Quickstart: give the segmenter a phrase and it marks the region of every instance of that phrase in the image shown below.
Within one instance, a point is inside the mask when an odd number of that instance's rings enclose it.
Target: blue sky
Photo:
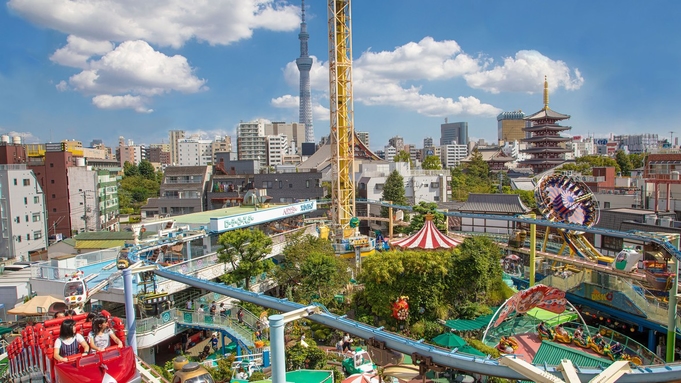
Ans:
[[[355,130],[370,132],[372,149],[380,148],[396,133],[419,147],[426,136],[439,140],[439,125],[445,121],[469,121],[469,136],[496,141],[496,115],[501,111],[521,110],[531,113],[541,109],[543,76],[549,76],[551,109],[571,115],[572,135],[657,133],[664,137],[681,135],[681,27],[676,19],[681,12],[681,1],[549,1],[355,0],[352,5],[355,113]],[[294,63],[299,54],[300,1],[234,0],[8,0],[0,9],[0,134],[22,135],[27,143],[78,139],[86,145],[96,137],[113,146],[119,136],[146,144],[168,141],[168,129],[181,129],[208,137],[234,133],[237,123],[257,119],[294,122],[298,119],[298,72]],[[328,134],[328,56],[326,0],[307,0],[306,16],[310,37],[310,55],[316,57],[311,76],[316,138]]]

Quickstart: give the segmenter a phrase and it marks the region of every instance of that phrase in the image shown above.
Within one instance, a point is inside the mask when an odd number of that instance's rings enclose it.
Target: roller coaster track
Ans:
[[[425,358],[440,366],[447,367],[467,372],[518,380],[526,379],[523,375],[489,357],[482,358],[441,348],[410,339],[348,319],[344,316],[337,316],[326,312],[309,316],[310,320],[354,335],[364,339],[371,339],[375,342],[379,342],[389,349],[409,355]],[[300,309],[306,307],[301,304],[268,296],[261,293],[251,292],[200,279],[163,269],[153,271],[159,276],[195,287],[203,289],[279,311],[284,312]],[[672,364],[638,367],[633,369],[631,373],[623,376],[617,381],[622,383],[669,382],[678,380],[681,375],[681,362]],[[577,367],[577,375],[581,381],[588,381],[599,375],[603,371],[597,368]],[[544,371],[558,377],[562,376],[558,366],[545,366],[539,366]],[[489,215],[497,220],[501,217]]]

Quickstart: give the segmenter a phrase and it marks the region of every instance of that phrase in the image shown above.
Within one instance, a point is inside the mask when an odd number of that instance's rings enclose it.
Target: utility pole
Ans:
[[[676,132],[674,131],[669,131],[670,133],[670,145],[673,149],[674,146],[673,141],[673,134]]]
[[[88,214],[87,207],[87,199],[86,192],[84,189],[83,194],[83,207],[84,209],[83,214],[84,212],[83,217],[85,225],[85,230],[83,231],[87,232],[88,230],[88,217],[87,212]]]

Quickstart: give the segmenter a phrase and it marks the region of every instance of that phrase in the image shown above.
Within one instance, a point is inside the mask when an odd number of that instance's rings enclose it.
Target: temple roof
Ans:
[[[525,117],[525,120],[535,121],[544,120],[552,120],[557,121],[561,120],[568,119],[572,116],[553,111],[548,106],[529,116]]]
[[[526,153],[563,153],[572,152],[570,151],[572,150],[559,147],[546,147],[536,146],[538,147],[533,147],[521,150],[521,152]]]
[[[557,142],[564,142],[572,140],[573,139],[569,137],[555,136],[533,136],[531,137],[522,139],[522,142],[526,142],[529,143],[546,141]]]
[[[548,131],[562,131],[569,130],[572,128],[569,126],[564,126],[557,124],[539,124],[532,126],[523,128],[523,131],[527,132]]]
[[[460,209],[459,211],[492,213],[511,214],[524,214],[532,210],[521,201],[519,194],[469,194],[468,199]]]

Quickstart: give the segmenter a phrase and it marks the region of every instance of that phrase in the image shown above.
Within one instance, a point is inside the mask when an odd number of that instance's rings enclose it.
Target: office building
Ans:
[[[441,129],[440,146],[444,145],[448,145],[454,142],[467,145],[469,140],[468,135],[468,122],[459,122],[449,123],[445,119],[445,123],[441,125]]]
[[[497,123],[498,131],[498,140],[501,145],[508,142],[519,141],[525,138],[525,133],[523,130],[526,124],[525,119],[524,121],[525,115],[520,109],[519,111],[505,112],[500,113],[497,117],[498,125]]]
[[[178,149],[178,140],[185,138],[185,132],[182,130],[169,130],[169,141],[171,157],[171,163],[176,165],[179,161],[178,154],[179,156]]]
[[[257,160],[262,168],[263,167],[267,166],[267,144],[265,132],[265,123],[261,120],[248,122],[241,122],[237,128],[237,154],[238,160]],[[274,130],[274,124],[270,124],[272,125]]]

